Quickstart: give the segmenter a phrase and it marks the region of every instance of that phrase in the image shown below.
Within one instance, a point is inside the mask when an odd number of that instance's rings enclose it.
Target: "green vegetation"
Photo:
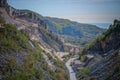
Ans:
[[[35,47],[36,48],[32,48],[30,44],[29,43],[30,40],[26,33],[23,31],[19,31],[14,25],[10,24],[6,24],[4,20],[0,17],[0,53],[2,53],[0,57],[1,60],[1,61],[5,61],[5,63],[3,62],[4,63],[0,62],[1,63],[2,63],[2,67],[0,69],[0,75],[2,75],[3,80],[42,80],[69,80],[69,76],[68,75],[64,70],[64,63],[59,60],[55,60],[51,58],[53,57],[48,56],[52,59],[54,63],[57,67],[55,71],[51,69],[50,68],[47,63],[43,57],[42,53],[41,55],[42,50],[39,46],[37,42],[33,41],[31,41]],[[1,58],[1,56],[2,56],[4,57]]]
[[[46,43],[51,47],[58,51],[60,50],[62,44],[63,44],[56,34],[52,33],[47,30],[44,29],[39,26],[39,28],[43,36],[41,37],[44,41]],[[54,44],[54,45],[53,46],[53,44]]]
[[[53,80],[61,80],[59,79],[69,80],[68,78],[68,74],[65,73],[63,69],[64,68],[59,68],[58,66],[56,71],[54,71],[51,69],[50,68],[44,59],[41,53],[42,52],[38,45],[37,46],[37,42],[34,42],[36,49],[37,50],[34,50],[28,53],[28,54],[23,57],[24,58],[24,62],[23,60],[22,64],[17,63],[14,57],[9,58],[8,60],[9,64],[5,65],[7,66],[5,70],[1,71],[5,73],[4,79],[7,80],[22,80],[20,79],[25,80],[40,80],[42,79],[47,80],[45,79],[50,80],[50,76]],[[7,68],[8,70],[7,72],[6,70]],[[20,66],[21,64],[21,68]],[[36,68],[37,67],[39,68]]]
[[[48,53],[47,55],[52,62],[54,62],[54,63],[57,67],[62,68],[64,67],[64,63],[57,58],[56,59],[52,59],[54,58]]]
[[[44,70],[49,73],[50,76],[52,72],[52,74],[54,73],[54,75],[51,75],[54,76],[52,77],[57,79],[57,75],[56,77],[55,74],[51,69],[50,71],[50,69],[46,63],[44,59],[43,60],[39,54],[36,54],[40,52],[38,51],[37,53],[27,55],[27,57],[26,57],[24,62],[23,67],[22,66],[20,71],[16,70],[15,72],[14,70],[12,74],[8,75],[8,79],[11,80],[13,80],[18,79],[18,80],[20,79],[19,78],[25,80],[23,79],[27,80],[31,79],[34,80],[35,79],[36,80],[36,78],[39,79],[41,79],[44,75],[45,77],[45,73],[43,76],[43,71],[39,70],[34,67],[35,65],[35,64],[40,67],[44,69],[42,70]],[[23,77],[21,78],[19,76],[19,75]],[[62,73],[61,75],[63,75]]]
[[[83,80],[91,80],[89,76],[88,75],[90,72],[90,68],[86,67],[83,68],[78,70],[81,75],[83,76]]]
[[[68,20],[64,20],[66,21],[60,21],[54,22],[52,23],[56,25],[54,26],[57,26],[57,30],[58,32],[62,31],[63,28],[70,24],[70,21]]]
[[[62,69],[58,68],[56,72],[57,72],[56,76],[58,80],[63,80],[64,79],[63,74],[64,74]]]
[[[29,38],[24,34],[26,33],[22,33],[22,32],[17,30],[17,29],[14,25],[10,24],[6,24],[4,20],[1,18],[0,19],[0,26],[1,24],[0,31],[0,49],[1,53],[4,53],[6,51],[11,51],[9,52],[14,51],[19,52],[20,50],[25,49],[30,49],[30,46],[28,42]]]
[[[53,62],[56,67],[55,73],[57,73],[53,75],[55,75],[57,80],[69,80],[69,74],[66,70],[65,63],[61,61],[58,59],[53,59],[53,57],[48,53],[47,55],[52,62]]]
[[[74,57],[76,55],[74,53],[70,53],[67,55],[63,56],[64,60],[64,62],[68,61],[69,59]]]
[[[5,20],[0,16],[0,23],[1,25],[5,24]]]
[[[115,20],[113,24],[114,25],[110,25],[109,29],[105,32],[97,37],[92,43],[86,45],[85,49],[84,50],[80,52],[79,57],[80,55],[80,60],[85,60],[82,58],[86,58],[83,56],[86,54],[93,53],[91,52],[96,53],[98,52],[96,51],[102,51],[100,52],[104,54],[104,51],[107,55],[107,56],[105,60],[106,61],[102,60],[101,61],[100,65],[103,65],[104,65],[104,67],[108,66],[107,67],[107,69],[104,73],[104,71],[102,73],[102,71],[99,73],[98,74],[103,74],[103,78],[104,76],[108,78],[105,79],[112,79],[113,76],[117,74],[118,77],[118,75],[120,67],[119,69],[117,64],[115,66],[114,63],[118,63],[119,63],[120,59],[116,59],[119,57],[113,52],[118,53],[118,51],[116,49],[120,50],[119,49],[119,45],[116,47],[117,44],[115,43],[119,43],[119,39],[118,39],[120,31],[120,21],[116,20]],[[90,73],[90,68],[86,67],[83,68],[78,70],[79,71],[78,74],[81,73],[81,74],[84,78],[83,80],[92,80],[92,78],[91,76],[88,75],[92,73]],[[98,75],[95,77],[95,80],[100,78],[98,76],[100,75]],[[105,64],[107,63],[105,62],[110,62],[111,64],[106,65],[103,64]],[[114,55],[115,55],[117,56],[110,56],[110,53],[112,53]],[[110,51],[112,50],[114,51],[110,52],[108,55],[109,50]],[[101,70],[101,69],[99,69],[95,72],[99,72],[97,71]],[[96,66],[96,68],[99,67],[99,66]],[[94,65],[98,65],[97,63]],[[104,68],[102,69],[102,70],[104,70]],[[90,77],[91,77],[91,79],[89,78]],[[87,66],[89,66],[88,64]],[[93,73],[91,74],[93,75]],[[94,74],[95,75],[97,73]],[[111,59],[108,59],[109,58]],[[112,61],[114,62],[111,62]]]
[[[51,31],[54,31],[59,34],[65,35],[65,41],[69,42],[73,44],[78,44],[84,46],[86,45],[84,44],[91,42],[96,36],[105,31],[105,29],[98,28],[97,26],[88,24],[83,24],[72,21],[66,19],[62,19],[56,18],[47,17],[46,16],[45,21],[48,27]]]
[[[79,57],[80,61],[85,62],[87,60],[87,56],[83,54],[83,50],[82,49],[79,53]]]
[[[87,56],[86,55],[82,55],[81,57],[80,55],[80,61],[81,61],[83,62],[87,60]]]
[[[82,73],[84,75],[88,75],[90,72],[90,70],[87,66],[86,68],[80,69],[79,68],[80,73]]]
[[[28,79],[37,80],[41,80],[43,76],[43,72],[40,70],[35,68],[34,66],[37,65],[38,59],[36,59],[35,55],[37,54],[38,56],[38,53],[32,54],[33,53],[29,53],[29,54],[25,56],[23,63],[20,68],[18,63],[16,63],[16,61],[13,57],[8,60],[9,65],[8,64],[5,66],[8,66],[6,69],[10,70],[8,71],[3,71],[1,72],[5,72],[5,78],[3,79],[8,80],[22,80],[20,79],[25,80],[30,80]],[[40,60],[40,52],[38,57],[39,57]]]
[[[71,21],[67,19],[60,19],[56,18],[46,17],[46,21],[47,20],[51,21],[52,24],[56,26],[57,31],[59,32],[65,27],[71,23]]]
[[[65,64],[64,62],[59,60],[60,59],[53,59],[53,57],[49,54],[47,54],[49,58],[54,64],[56,67],[56,72],[55,70],[57,79],[61,80],[65,80],[63,79],[68,80],[69,80],[69,74],[66,69]]]
[[[93,41],[92,43],[86,45],[86,50],[88,50],[92,47],[94,46],[101,41],[104,41],[108,36],[109,35],[113,32],[119,32],[120,30],[120,21],[116,20],[114,20],[114,24],[112,25],[110,25],[109,29],[107,31],[100,35],[94,40]]]

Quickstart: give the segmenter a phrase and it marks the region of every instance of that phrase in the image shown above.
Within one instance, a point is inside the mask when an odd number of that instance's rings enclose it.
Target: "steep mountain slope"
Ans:
[[[0,79],[3,80],[59,80],[63,79],[67,80],[69,79],[67,73],[66,75],[66,70],[63,69],[67,69],[64,67],[64,63],[58,60],[54,59],[53,58],[55,68],[54,70],[50,67],[43,56],[45,53],[39,46],[37,42],[33,41],[31,41],[29,37],[22,31],[18,31],[16,27],[14,25],[10,24],[7,24],[3,22],[5,21],[0,18]],[[60,66],[57,64],[61,64]]]
[[[52,32],[48,30],[45,23],[41,20],[40,24],[35,18],[34,20],[31,16],[31,14],[28,18],[23,15],[27,14],[29,13],[25,13],[30,11],[26,10],[18,10],[14,8],[13,8],[7,4],[6,0],[0,0],[0,80],[69,80],[69,78],[67,70],[63,62],[56,57],[49,53],[49,51],[44,51],[44,49],[46,49],[50,48],[51,50],[53,49],[57,51],[60,51],[62,46],[62,42],[58,39],[57,35],[53,34]]]
[[[8,5],[9,4],[4,2],[6,1],[2,0],[1,1],[1,7],[0,9],[2,14],[0,15],[5,19],[7,23],[11,23],[17,26],[18,28],[19,29],[26,30],[26,31],[32,39],[36,40],[43,46],[56,51],[65,51],[78,52],[81,48],[82,45],[82,48],[85,44],[90,42],[99,34],[105,31],[106,30],[97,27],[93,25],[86,24],[82,24],[75,22],[64,19],[52,18],[48,17],[44,17],[32,11],[28,10],[22,10],[16,9]],[[79,48],[77,48],[73,46],[70,46],[63,44],[67,42],[68,44],[69,42],[74,44],[77,45],[81,45],[77,47]]]
[[[119,25],[120,27],[120,22],[118,20],[114,20],[114,24],[112,25],[110,25],[109,29],[101,35],[98,36],[92,43],[88,44],[86,49],[91,52],[93,51],[95,51],[91,54],[94,54],[94,52],[96,53],[97,51],[97,53],[102,55],[103,53],[103,55],[110,51],[110,50],[114,49],[114,50],[119,48],[120,46],[120,34],[119,33],[120,29]]]
[[[7,1],[4,5],[3,3],[5,2],[2,2],[2,0],[1,1],[0,5],[1,5],[0,9],[1,13],[1,16],[5,18],[3,19],[5,19],[7,23],[11,23],[18,27],[19,30],[24,30],[28,33],[31,38],[31,39],[36,40],[42,45],[45,47],[50,48],[57,51],[64,51],[64,48],[62,44],[63,44],[56,34],[55,34],[51,31],[47,29],[46,22],[45,24],[44,20],[41,19],[44,18],[40,15],[36,13],[29,10],[19,10],[12,7],[7,4]]]
[[[109,29],[97,38],[84,49],[83,52],[84,56],[86,54],[90,54],[94,56],[94,58],[90,60],[87,60],[86,63],[85,67],[87,67],[91,70],[90,71],[88,75],[91,79],[104,80],[119,80],[120,78],[120,21],[118,20],[114,20],[114,21],[113,25],[110,25]],[[78,79],[79,79],[83,78],[79,76]],[[81,74],[79,73],[79,71],[77,75]]]
[[[99,34],[105,31],[104,29],[98,28],[98,27],[94,25],[86,24],[79,23],[65,19],[61,19],[57,18],[46,17],[45,20],[46,23],[49,29],[56,33],[60,34],[60,35],[65,37],[62,37],[66,40],[65,41],[76,44],[85,45],[85,44],[90,42]]]

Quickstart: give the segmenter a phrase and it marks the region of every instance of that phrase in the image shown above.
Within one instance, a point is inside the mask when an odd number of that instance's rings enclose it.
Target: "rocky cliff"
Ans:
[[[92,43],[88,44],[87,48],[87,52],[84,53],[86,53],[93,52],[91,54],[97,53],[104,56],[104,55],[108,55],[107,52],[109,52],[109,51],[114,49],[115,50],[119,48],[120,46],[120,35],[119,30],[120,32],[120,26],[119,28],[120,22],[118,20],[114,20],[114,21],[113,25],[110,25],[109,29],[105,32],[97,37]]]
[[[0,3],[0,7],[4,7],[8,6],[7,1],[8,0],[1,0]]]
[[[29,10],[22,10],[16,9],[10,6],[6,3],[6,5],[3,4],[3,1],[1,1],[2,6],[3,5],[8,7],[6,9],[10,16],[14,18],[26,19],[26,20],[39,23],[44,22],[49,30],[55,33],[56,34],[60,35],[60,37],[64,36],[66,37],[63,37],[65,41],[73,44],[77,45],[86,46],[84,45],[90,42],[99,34],[105,31],[105,29],[100,28],[95,25],[87,24],[80,23],[72,21],[65,19],[56,18],[50,17],[45,17],[39,14]],[[4,2],[5,4],[5,1]]]
[[[89,74],[87,75],[91,78],[89,79],[95,80],[93,79],[98,80],[119,80],[120,78],[120,21],[118,20],[114,20],[114,21],[113,25],[110,25],[109,29],[105,32],[99,36],[91,43],[83,50],[83,54],[89,54],[94,55],[94,58],[88,61],[84,67],[88,67],[90,70]],[[80,79],[83,77],[77,77]],[[78,74],[79,76],[79,73]]]
[[[69,80],[69,78],[66,67],[65,67],[63,62],[58,59],[58,57],[54,57],[54,55],[50,53],[49,48],[50,50],[59,51],[64,50],[62,44],[57,35],[48,30],[46,25],[43,20],[37,20],[39,19],[34,16],[38,16],[31,11],[27,10],[19,10],[12,7],[7,4],[6,0],[0,0],[0,80],[65,80],[63,79]]]
[[[114,21],[113,25],[110,25],[109,30],[108,28],[107,32],[103,33],[104,36],[101,39],[101,40],[94,45],[92,46],[94,47],[90,48],[90,51],[93,50],[97,53],[103,56],[103,59],[92,67],[91,69],[92,73],[91,71],[90,76],[95,77],[93,78],[97,77],[100,80],[119,80],[120,78],[120,21],[118,20],[114,20]],[[99,50],[97,46],[101,46],[99,48]]]
[[[16,9],[12,7],[9,5],[8,4],[6,0],[1,0],[0,2],[1,6],[0,8],[1,15],[5,20],[7,23],[11,23],[15,25],[20,30],[25,30],[31,38],[32,39],[37,41],[40,42],[41,45],[44,45],[44,47],[50,48],[57,51],[64,51],[64,48],[62,44],[63,44],[56,34],[55,34],[51,31],[47,29],[47,26],[45,22],[44,21],[42,16],[32,11],[28,10],[22,10]]]

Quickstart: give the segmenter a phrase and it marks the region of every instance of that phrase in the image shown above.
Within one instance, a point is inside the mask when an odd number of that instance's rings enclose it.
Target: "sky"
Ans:
[[[42,15],[45,16],[55,17],[69,19],[73,21],[75,21],[83,23],[112,23],[114,19],[120,19],[120,0],[8,0],[8,3],[12,6],[18,9],[27,9],[37,12]]]

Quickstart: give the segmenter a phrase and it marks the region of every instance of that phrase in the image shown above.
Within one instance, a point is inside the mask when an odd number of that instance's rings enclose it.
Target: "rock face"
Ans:
[[[15,18],[18,17],[24,19],[28,19],[30,21],[39,22],[37,21],[41,22],[41,20],[45,22],[46,26],[48,26],[48,29],[57,34],[67,36],[63,38],[66,40],[64,41],[69,42],[76,45],[77,44],[82,45],[80,46],[84,46],[87,43],[91,42],[98,34],[100,34],[105,31],[105,29],[99,28],[98,27],[94,25],[86,24],[79,23],[65,19],[54,18],[50,17],[45,17],[41,16],[41,15],[29,10],[19,10],[12,7],[7,4],[6,0],[1,0],[0,5],[1,3],[1,7],[5,7],[9,15]]]
[[[6,0],[1,0],[0,5],[1,3],[1,7],[4,7],[9,15],[10,16],[15,18],[19,18],[27,20],[30,22],[31,20],[31,22],[40,23],[41,25],[41,21],[45,26],[47,26],[48,29],[56,34],[59,34],[61,36],[63,35],[67,37],[64,37],[65,41],[76,45],[77,44],[82,45],[80,46],[84,46],[87,43],[91,42],[97,35],[105,31],[105,29],[99,28],[98,27],[94,25],[86,24],[79,23],[65,19],[54,18],[46,17],[41,16],[41,15],[29,10],[19,10],[12,7],[8,4]]]
[[[70,44],[66,44],[68,43],[64,44],[64,48],[66,52],[75,53],[79,53],[81,49],[82,51],[83,47],[82,47]]]
[[[1,0],[0,3],[0,7],[3,8],[7,11],[10,16],[12,16],[13,12],[17,9],[15,9],[12,7],[8,5],[7,0]]]
[[[16,9],[8,5],[9,4],[5,1],[7,0],[1,0],[0,3],[1,6],[0,9],[1,7],[0,11],[2,12],[1,16],[2,15],[7,23],[11,23],[18,27],[18,29],[23,29],[27,31],[29,36],[33,39],[39,41],[40,41],[41,44],[47,46],[47,48],[51,48],[56,50],[59,51],[64,51],[64,48],[62,44],[63,44],[60,40],[56,34],[52,33],[52,31],[48,30],[46,23],[44,21],[42,16],[32,11],[28,10],[22,10]]]
[[[91,43],[94,44],[92,48],[91,46],[88,51],[88,52],[92,52],[93,55],[94,53],[94,52],[99,54],[102,55],[107,55],[107,51],[108,53],[109,51],[114,49],[115,50],[119,48],[120,46],[120,31],[119,33],[120,29],[119,25],[120,27],[119,22],[118,20],[115,20],[113,25],[110,25],[110,28],[105,32],[101,35],[99,36],[98,37],[94,42],[95,43]]]
[[[9,4],[7,4],[7,0],[0,0],[0,7],[5,7]]]
[[[46,25],[42,19],[43,18],[39,15],[31,11],[27,10],[19,10],[12,7],[7,4],[6,0],[0,0],[0,80],[43,80],[58,80],[56,74],[59,76],[63,75],[62,79],[60,77],[60,80],[64,80],[67,78],[69,79],[69,75],[68,78],[66,74],[67,70],[65,67],[60,60],[60,62],[58,62],[58,59],[53,59],[53,57],[49,54],[50,52],[49,51],[45,51],[47,47],[48,48],[53,49],[57,51],[64,50],[63,47],[62,43],[59,39],[57,35],[48,30]],[[48,61],[55,66],[55,70],[55,71],[50,68],[52,65],[50,66],[48,62]],[[45,55],[50,57],[46,60],[42,54],[47,54]],[[55,72],[57,71],[56,70],[60,70],[61,73],[59,75],[59,71]],[[57,62],[57,64],[53,64]],[[56,62],[51,62],[54,61]]]
[[[40,15],[36,13],[29,10],[22,10],[16,9],[11,6],[7,3],[7,0],[1,0],[0,3],[0,7],[6,9],[7,13],[11,16],[15,17],[19,17],[27,16],[33,20],[35,21],[39,21],[41,17]],[[25,17],[25,18],[26,18],[27,17]]]
[[[120,54],[119,56],[120,52],[120,22],[119,20],[115,20],[113,25],[111,25],[107,31],[101,35],[101,37],[99,36],[94,42],[93,44],[92,42],[93,45],[87,49],[84,50],[84,53],[91,54],[93,54],[95,57],[88,63],[87,67],[89,67],[91,71],[89,74],[89,75],[92,79],[103,80],[120,80]],[[102,56],[101,60],[97,61],[98,57],[96,55]],[[97,62],[92,62],[95,61]]]
[[[89,76],[94,79],[95,78],[96,79],[97,78],[99,80],[119,80],[120,78],[120,56],[118,55],[120,52],[120,47],[119,49],[112,51],[109,52],[109,56],[106,57],[99,62],[97,63],[93,66],[92,66],[90,75]]]

